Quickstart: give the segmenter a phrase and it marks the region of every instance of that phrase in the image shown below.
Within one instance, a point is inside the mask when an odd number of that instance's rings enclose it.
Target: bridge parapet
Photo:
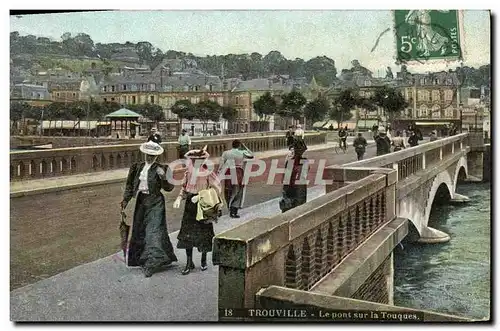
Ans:
[[[255,303],[255,293],[263,287],[275,285],[307,291],[341,262],[348,255],[382,226],[395,217],[394,201],[395,187],[394,170],[383,170],[387,173],[373,173],[340,189],[313,200],[286,212],[267,219],[255,219],[215,236],[213,258],[214,264],[219,265],[219,309],[232,308],[253,308]]]
[[[380,319],[384,319],[382,313],[389,314],[405,313],[406,316],[411,315],[420,316],[424,322],[473,322],[474,320],[468,318],[446,314],[391,305],[343,297],[303,291],[277,286],[270,286],[259,291],[256,296],[257,308],[276,309],[304,309],[317,312],[339,311],[345,310],[350,311],[361,311],[372,312],[373,316],[360,317],[359,312],[357,318],[353,316],[344,320],[348,321],[365,321],[372,317],[375,320]],[[318,314],[311,320],[326,321],[328,317],[321,318]],[[298,320],[289,319],[289,322]],[[261,317],[258,321],[264,321]],[[411,321],[409,318],[404,321]],[[286,321],[286,319],[281,319],[281,321]]]
[[[140,144],[122,144],[116,145],[74,147],[35,151],[15,151],[10,153],[10,180],[18,180],[35,179],[68,175],[97,172],[130,167],[135,162],[141,160],[141,154],[139,150]],[[286,149],[286,141],[283,135],[254,136],[238,138],[253,152],[259,152],[282,149]],[[192,148],[201,148],[206,145],[211,156],[220,157],[223,151],[231,148],[231,143],[236,137],[219,139],[198,139],[192,141]],[[166,151],[158,158],[160,162],[166,163],[176,160],[178,156],[177,142],[165,142],[161,144]],[[311,145],[322,144],[326,142],[326,133],[307,133],[305,137],[306,144]]]
[[[422,170],[436,165],[449,156],[459,153],[468,146],[469,140],[469,133],[464,133],[442,139],[388,154],[379,156],[364,160],[349,163],[342,165],[334,165],[326,168],[324,178],[333,180],[333,185],[329,187],[329,191],[342,187],[347,183],[360,178],[376,168],[391,168],[397,171],[397,180],[401,181]]]

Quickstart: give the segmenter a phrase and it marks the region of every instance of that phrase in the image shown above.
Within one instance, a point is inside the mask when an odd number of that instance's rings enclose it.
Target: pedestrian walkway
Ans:
[[[218,267],[209,264],[209,270],[202,272],[199,268],[201,254],[194,250],[195,271],[184,277],[180,273],[186,262],[185,251],[174,249],[179,261],[168,270],[154,275],[150,278],[145,278],[139,268],[128,268],[121,260],[123,252],[90,263],[79,266],[52,277],[15,290],[11,292],[11,321],[66,321],[70,322],[113,321],[218,321]],[[215,232],[219,233],[255,218],[271,217],[279,212],[278,198],[241,210],[241,219],[232,219],[224,215],[215,226]],[[324,194],[324,187],[317,186],[308,189],[308,201],[319,197]],[[175,247],[177,241],[177,231],[169,235]]]
[[[58,177],[11,182],[10,185],[10,193],[11,197],[33,194],[45,193],[73,188],[80,188],[94,185],[98,183],[105,184],[123,181],[127,176],[129,168],[122,169],[112,170],[100,172]],[[259,159],[263,159],[284,156],[289,152],[288,149],[281,149],[272,151],[260,152],[256,152],[255,157]],[[309,146],[307,151],[315,151],[333,148],[337,143],[327,143],[325,144]],[[218,157],[212,159],[216,164],[220,161]]]

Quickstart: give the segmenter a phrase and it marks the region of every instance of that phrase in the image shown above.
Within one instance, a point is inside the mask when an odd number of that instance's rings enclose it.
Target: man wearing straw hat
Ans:
[[[172,191],[174,186],[167,180],[168,166],[156,163],[156,158],[164,152],[163,148],[155,142],[150,141],[140,145],[140,150],[144,155],[145,161],[133,164],[128,173],[125,190],[121,204],[122,212],[126,207],[129,201],[135,196],[136,202],[133,220],[132,233],[129,246],[127,260],[128,266],[141,266],[146,277],[150,277],[155,273],[161,270],[177,260],[167,232],[166,218],[165,199],[160,190]]]
[[[201,255],[201,271],[207,270],[207,253],[212,251],[212,242],[214,235],[214,231],[213,222],[217,221],[218,216],[202,221],[197,220],[199,192],[207,189],[211,187],[215,189],[220,197],[221,191],[220,181],[214,172],[210,171],[205,163],[209,156],[205,146],[202,150],[192,150],[184,155],[188,162],[184,177],[182,186],[178,197],[173,204],[173,208],[180,208],[181,201],[185,201],[184,211],[181,223],[181,227],[177,238],[178,240],[177,248],[186,250],[187,263],[181,274],[185,275],[189,274],[195,267],[193,260],[193,248],[197,248]]]

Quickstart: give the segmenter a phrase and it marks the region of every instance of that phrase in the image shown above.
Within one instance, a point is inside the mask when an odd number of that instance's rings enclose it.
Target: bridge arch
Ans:
[[[440,184],[436,192],[434,199],[431,204],[428,221],[427,222],[427,226],[430,227],[434,227],[439,225],[438,222],[432,222],[432,218],[433,212],[437,211],[440,207],[440,205],[442,209],[442,205],[449,204],[449,203],[452,198],[452,192],[449,191],[448,187],[445,183],[441,183],[443,184]]]
[[[467,162],[465,157],[461,157],[457,163],[454,174],[454,182],[453,182],[456,188],[456,185],[459,180],[459,175],[460,177],[460,179],[464,179],[468,177],[468,171]],[[465,178],[462,177],[465,175]]]
[[[446,171],[442,171],[434,178],[427,200],[426,206],[425,207],[425,211],[423,219],[421,220],[423,225],[422,230],[428,226],[428,222],[433,203],[436,197],[437,193],[442,193],[444,189],[443,184],[446,188],[451,199],[453,196],[455,191],[455,187],[454,183],[451,178],[450,174]]]

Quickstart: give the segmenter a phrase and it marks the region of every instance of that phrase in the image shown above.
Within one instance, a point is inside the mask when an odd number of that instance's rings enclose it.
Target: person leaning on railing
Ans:
[[[179,159],[180,159],[184,158],[186,153],[190,150],[191,142],[191,140],[185,129],[184,128],[181,132],[181,134],[178,139],[179,147]]]

